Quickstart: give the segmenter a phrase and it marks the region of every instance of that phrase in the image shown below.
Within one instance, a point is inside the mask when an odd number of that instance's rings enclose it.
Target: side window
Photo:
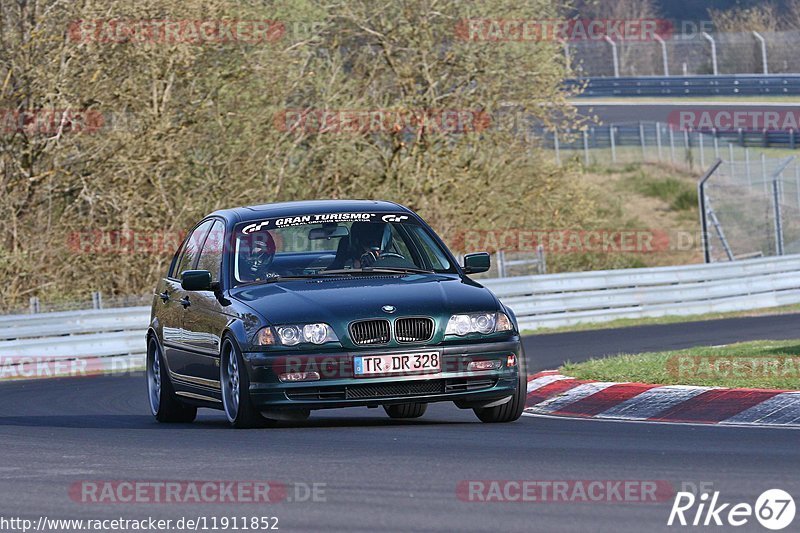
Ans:
[[[202,245],[208,232],[212,225],[213,221],[209,220],[197,227],[189,236],[186,241],[178,267],[174,274],[175,278],[180,277],[182,272],[193,269],[199,254]]]
[[[199,257],[197,269],[202,270],[207,270],[211,272],[213,281],[219,281],[220,276],[223,245],[225,238],[225,227],[222,221],[217,220],[214,223],[206,239]]]
[[[450,263],[440,249],[432,240],[423,227],[419,226],[412,226],[412,230],[417,236],[426,256],[432,267],[435,271],[448,271],[451,267]]]
[[[392,247],[394,252],[398,253],[408,259],[410,260],[414,259],[405,241],[402,236],[398,232],[397,225],[393,224],[389,224],[392,232]]]
[[[168,278],[178,278],[177,270],[178,264],[183,252],[185,245],[185,241],[180,244],[170,263],[168,274]]]

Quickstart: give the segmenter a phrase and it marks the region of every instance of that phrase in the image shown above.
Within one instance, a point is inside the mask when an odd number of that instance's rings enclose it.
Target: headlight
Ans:
[[[278,343],[287,346],[294,346],[303,343],[321,344],[338,341],[338,338],[333,330],[328,324],[322,323],[314,323],[310,324],[284,325],[273,328],[277,335]],[[271,338],[271,328],[263,328],[256,336],[256,344],[267,345],[272,344],[276,344],[273,338],[273,342],[259,342],[263,339]],[[266,330],[270,330],[269,336],[261,333]]]
[[[497,313],[484,313],[456,314],[451,316],[448,322],[445,335],[452,335],[463,336],[473,333],[487,334],[504,331],[511,331],[513,328],[510,319],[503,313],[499,312]]]

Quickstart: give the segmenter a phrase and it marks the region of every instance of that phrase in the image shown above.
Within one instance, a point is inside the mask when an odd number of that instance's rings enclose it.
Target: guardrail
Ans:
[[[705,76],[701,75],[685,76],[652,76],[605,78],[596,77],[567,80],[567,86],[585,87],[580,96],[587,97],[632,96],[672,96],[761,95],[800,95],[800,75],[743,75],[733,75]]]
[[[800,303],[800,255],[793,255],[731,262],[669,267],[600,271],[522,277],[502,280],[485,280],[483,284],[492,290],[516,313],[521,329],[532,330],[629,318],[656,317],[670,315],[689,315],[716,312],[737,311]]]
[[[516,313],[521,329],[531,330],[618,319],[737,311],[800,303],[800,254],[730,262],[681,266],[555,274],[481,280],[483,284],[495,292]],[[0,357],[34,357],[38,360],[119,357],[136,357],[140,362],[145,349],[144,334],[149,318],[149,307],[126,308],[17,315],[0,317]]]

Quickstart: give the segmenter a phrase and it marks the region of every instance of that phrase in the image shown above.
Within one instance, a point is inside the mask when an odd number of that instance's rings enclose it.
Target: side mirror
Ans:
[[[472,253],[464,255],[464,262],[463,269],[465,273],[470,274],[480,273],[488,271],[490,268],[490,255],[485,252],[480,252],[476,253]]]
[[[181,275],[181,286],[184,290],[191,291],[212,291],[212,273],[206,270],[186,270]]]

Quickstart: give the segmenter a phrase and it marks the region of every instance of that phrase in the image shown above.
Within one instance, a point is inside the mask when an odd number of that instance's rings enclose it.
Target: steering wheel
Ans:
[[[379,257],[379,259],[388,258],[395,258],[403,260],[407,259],[402,255],[398,253],[392,252],[383,252]]]
[[[388,252],[380,253],[376,251],[370,251],[363,254],[360,258],[360,262],[363,267],[369,267],[373,265],[378,261],[385,258],[394,258],[402,260],[405,260],[405,257],[400,254],[392,252]]]

